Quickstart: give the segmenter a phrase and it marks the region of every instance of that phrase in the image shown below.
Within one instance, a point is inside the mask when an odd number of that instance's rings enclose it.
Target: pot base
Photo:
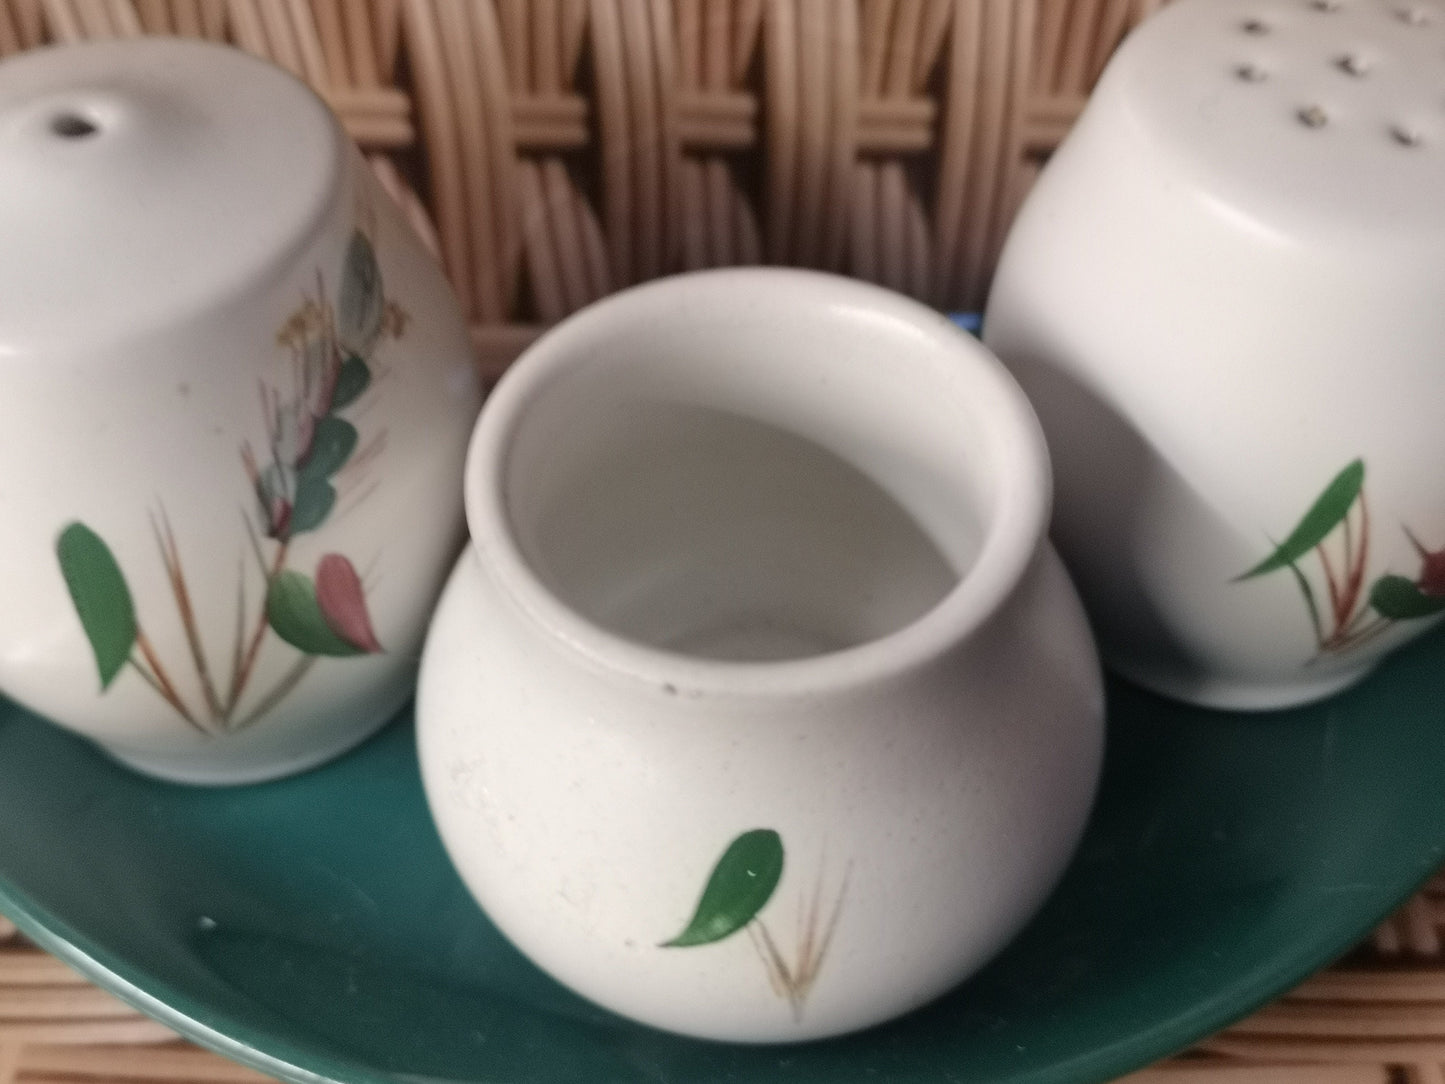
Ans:
[[[222,757],[209,757],[205,751],[193,754],[168,756],[124,751],[100,743],[96,743],[108,757],[131,769],[166,782],[196,786],[224,786],[263,783],[302,773],[318,767],[350,751],[381,729],[400,705],[392,705],[393,709],[380,714],[377,719],[341,733],[335,740],[320,747],[308,746],[303,753],[275,756],[257,756],[254,760],[237,762],[234,750],[227,750]]]
[[[1379,659],[1372,660],[1366,665],[1340,673],[1335,672],[1324,678],[1284,683],[1277,682],[1256,684],[1200,675],[1192,676],[1131,666],[1115,658],[1106,658],[1106,664],[1110,670],[1134,684],[1165,697],[1202,708],[1231,711],[1272,711],[1298,707],[1331,697],[1361,680],[1371,672]]]

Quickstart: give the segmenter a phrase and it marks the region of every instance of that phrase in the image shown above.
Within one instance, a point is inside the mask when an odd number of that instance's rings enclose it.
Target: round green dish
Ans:
[[[0,702],[0,909],[43,946],[188,1037],[268,1073],[295,1081],[623,1082],[987,1082],[1084,1084],[1111,1078],[1170,1053],[1257,1007],[1343,952],[1434,870],[1445,855],[1445,629],[1391,660],[1363,685],[1327,703],[1270,715],[1231,715],[1181,707],[1117,682],[1110,686],[1110,747],[1102,795],[1086,840],[1064,883],[1031,927],[984,973],[940,1002],[893,1024],[845,1039],[796,1047],[736,1048],[675,1038],[616,1018],[564,991],[518,956],[475,907],[445,860],[423,802],[406,718],[342,761],[300,778],[238,790],[192,790],[148,781],[115,766],[90,747]]]

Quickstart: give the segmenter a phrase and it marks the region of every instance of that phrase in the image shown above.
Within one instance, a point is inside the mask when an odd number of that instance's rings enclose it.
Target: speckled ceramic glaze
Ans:
[[[528,350],[491,398],[470,449],[466,494],[473,547],[458,564],[428,639],[418,702],[420,757],[430,805],[452,858],[492,920],[539,964],[581,993],[639,1021],[700,1036],[748,1041],[800,1040],[863,1027],[921,1004],[952,986],[996,952],[1040,905],[1077,843],[1096,785],[1103,735],[1098,663],[1072,587],[1043,537],[1049,487],[1045,448],[1028,403],[987,351],[930,310],[871,286],[811,273],[753,269],[690,275],[631,290],[575,316]]]
[[[1105,657],[1124,674],[1163,693],[1214,707],[1271,708],[1323,697],[1359,679],[1388,651],[1432,625],[1445,610],[1445,438],[1439,407],[1445,328],[1440,269],[1445,266],[1445,7],[1430,0],[1178,0],[1149,20],[1120,48],[1077,126],[1042,174],[1008,241],[985,319],[984,337],[1018,376],[1040,412],[1053,454],[1058,488],[1054,536],[1094,618]]]
[[[30,707],[99,741],[112,755],[147,772],[187,782],[242,782],[298,771],[352,745],[389,717],[407,696],[425,623],[461,533],[460,476],[466,438],[480,401],[463,322],[438,270],[404,225],[323,103],[290,76],[234,49],[158,39],[38,51],[0,63],[0,319],[4,356],[0,369],[0,575],[0,689]]]

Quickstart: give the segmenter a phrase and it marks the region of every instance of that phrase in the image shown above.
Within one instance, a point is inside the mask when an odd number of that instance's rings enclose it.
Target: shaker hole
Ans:
[[[1370,66],[1364,58],[1357,54],[1349,53],[1339,57],[1336,62],[1336,66],[1345,73],[1353,77],[1362,77],[1368,74]]]
[[[1312,10],[1323,13],[1335,13],[1339,11],[1341,7],[1339,0],[1310,0],[1309,6]]]
[[[1243,23],[1241,29],[1246,33],[1251,35],[1260,36],[1269,33],[1271,27],[1266,23],[1259,19],[1249,19]]]
[[[1298,110],[1296,115],[1299,121],[1307,127],[1317,129],[1324,127],[1328,122],[1328,116],[1322,107],[1316,105],[1311,105]]]
[[[1431,22],[1430,13],[1420,7],[1412,6],[1398,9],[1396,14],[1401,21],[1413,27],[1422,27],[1427,25]]]
[[[1243,82],[1256,83],[1264,81],[1267,77],[1267,72],[1256,64],[1246,62],[1235,66],[1234,75]]]
[[[65,139],[83,139],[96,134],[99,130],[98,126],[91,120],[77,113],[67,112],[59,114],[52,118],[50,125],[51,131],[56,135]]]
[[[1419,147],[1423,142],[1421,134],[1416,130],[1403,125],[1396,125],[1391,128],[1390,133],[1394,141],[1402,147],[1413,148]]]

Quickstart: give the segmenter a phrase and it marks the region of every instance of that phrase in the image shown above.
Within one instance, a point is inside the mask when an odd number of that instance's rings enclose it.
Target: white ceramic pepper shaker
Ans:
[[[1386,652],[1427,628],[1445,608],[1445,435],[1439,405],[1445,367],[1445,8],[1428,0],[1179,0],[1145,23],[1117,52],[1077,126],[1042,174],[1008,241],[985,321],[985,338],[1029,390],[1049,436],[1057,479],[1055,537],[1085,596],[1109,662],[1144,685],[1188,701],[1231,708],[1270,708],[1316,699],[1360,679]]]
[[[0,63],[0,514],[0,689],[143,771],[186,782],[223,783],[265,779],[311,766],[354,744],[386,720],[408,696],[426,620],[461,536],[460,478],[465,442],[480,401],[465,325],[439,271],[411,234],[326,106],[293,77],[237,50],[171,38],[39,50]]]

